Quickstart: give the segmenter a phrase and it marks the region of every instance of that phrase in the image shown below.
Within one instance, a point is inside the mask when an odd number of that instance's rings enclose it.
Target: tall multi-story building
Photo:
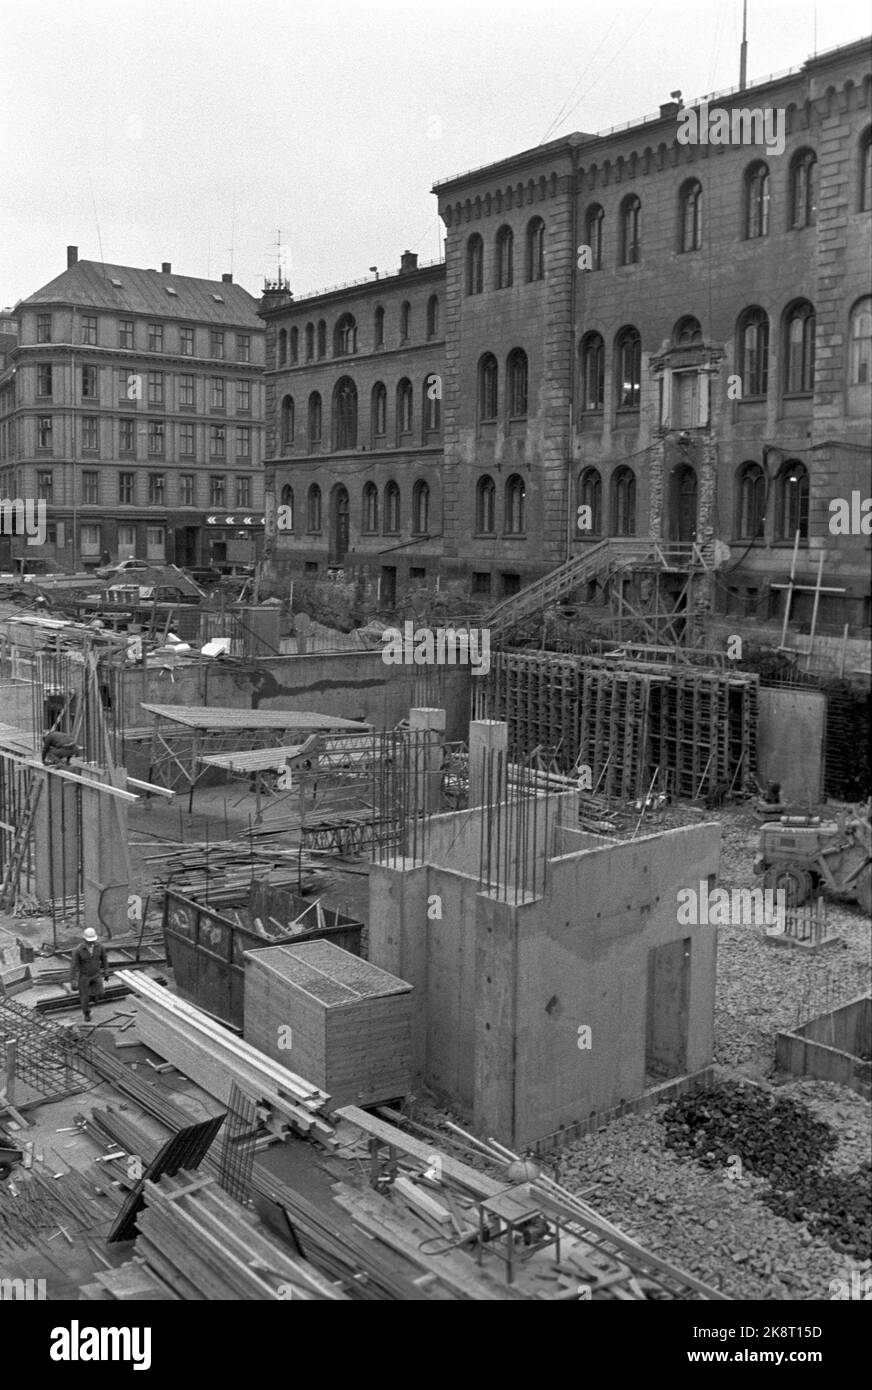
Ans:
[[[48,529],[45,557],[58,569],[75,570],[130,556],[188,566],[255,558],[263,538],[263,393],[264,331],[255,300],[227,274],[219,282],[174,274],[168,262],[158,271],[78,260],[77,247],[68,247],[68,269],[13,309],[19,337],[0,376],[0,489],[6,498],[45,500]],[[31,552],[20,535],[6,541],[13,554]]]
[[[374,575],[392,568],[383,598],[425,572],[463,579],[472,593],[501,597],[608,538],[650,538],[670,550],[676,595],[699,578],[694,601],[717,611],[779,618],[789,602],[791,621],[863,629],[870,621],[868,512],[872,365],[872,301],[869,278],[872,196],[872,88],[867,41],[816,56],[784,76],[687,104],[671,97],[655,115],[600,135],[573,134],[435,186],[446,235],[445,266],[424,272],[412,338],[403,337],[403,275],[300,301],[282,293],[267,294],[268,490],[295,499],[294,529],[274,536],[273,563],[292,572],[338,564]],[[421,433],[429,372],[441,374],[441,435]],[[413,500],[419,474],[429,488],[428,544],[422,547]],[[353,466],[343,422],[351,398],[362,402]],[[314,482],[317,497],[341,499],[324,524],[305,504]],[[400,381],[418,415],[410,433],[398,431]],[[354,352],[346,354],[340,325],[351,314],[359,329]],[[438,302],[438,339],[429,340],[426,305]],[[377,434],[382,399],[395,413]],[[309,402],[318,399],[315,447]],[[645,579],[632,601],[646,603]],[[396,528],[393,497],[403,499]]]

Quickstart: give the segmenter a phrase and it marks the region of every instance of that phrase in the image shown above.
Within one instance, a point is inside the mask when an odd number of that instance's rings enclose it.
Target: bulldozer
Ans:
[[[799,906],[814,894],[825,891],[837,897],[854,899],[866,913],[872,915],[872,823],[868,809],[862,815],[850,817],[842,812],[835,820],[811,815],[783,815],[776,821],[769,821],[761,826],[758,857],[754,865],[754,873],[763,874],[763,889],[783,890],[787,906]]]

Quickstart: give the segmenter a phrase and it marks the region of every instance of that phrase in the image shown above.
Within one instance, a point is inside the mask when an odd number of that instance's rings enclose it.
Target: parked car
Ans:
[[[130,557],[113,565],[101,566],[94,570],[95,577],[108,578],[122,577],[134,571],[143,571],[153,567],[147,561]]]

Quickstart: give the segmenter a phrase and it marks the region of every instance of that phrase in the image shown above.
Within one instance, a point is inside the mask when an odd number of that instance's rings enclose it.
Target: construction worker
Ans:
[[[99,942],[97,932],[91,927],[85,929],[82,943],[73,950],[71,961],[70,984],[72,989],[78,988],[81,1005],[85,1021],[89,1021],[91,1016],[92,990],[96,1001],[100,1003],[103,993],[103,982],[108,982],[108,964],[104,946]]]
[[[79,754],[83,751],[72,736],[56,731],[50,731],[44,737],[42,749],[42,759],[45,764],[51,766],[63,763],[69,766],[71,758]]]

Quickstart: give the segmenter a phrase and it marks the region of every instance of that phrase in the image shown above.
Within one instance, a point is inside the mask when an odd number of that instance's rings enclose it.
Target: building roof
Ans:
[[[19,304],[15,309],[63,304],[116,312],[125,312],[158,318],[213,323],[217,325],[235,324],[263,332],[263,325],[257,316],[258,301],[239,285],[146,269],[80,260]]]

